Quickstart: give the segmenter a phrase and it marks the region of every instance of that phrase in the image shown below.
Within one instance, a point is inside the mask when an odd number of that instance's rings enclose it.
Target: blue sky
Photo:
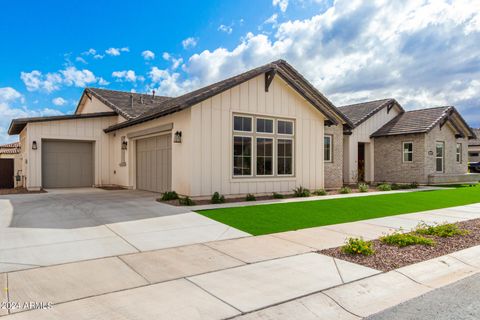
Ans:
[[[395,1],[379,0],[374,1],[336,0],[194,1],[175,2],[157,1],[12,1],[1,4],[4,14],[0,20],[0,33],[2,40],[0,57],[0,143],[17,139],[6,134],[11,118],[59,114],[72,112],[84,87],[89,86],[149,93],[153,88],[160,94],[174,96],[279,58],[289,61],[337,105],[388,97],[396,98],[406,109],[444,105],[456,105],[472,126],[480,127],[480,0]]]

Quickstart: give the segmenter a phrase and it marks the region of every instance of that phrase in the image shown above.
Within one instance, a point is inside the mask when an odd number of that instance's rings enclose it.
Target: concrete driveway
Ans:
[[[83,260],[178,246],[216,240],[248,236],[248,234],[184,209],[162,204],[155,201],[158,194],[148,192],[127,190],[110,191],[89,188],[87,189],[49,190],[49,193],[0,196],[0,272],[10,271]]]

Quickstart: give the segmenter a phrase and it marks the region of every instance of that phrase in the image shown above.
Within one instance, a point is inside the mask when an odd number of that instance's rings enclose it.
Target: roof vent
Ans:
[[[131,107],[133,110],[133,94],[130,94],[130,97]]]
[[[155,95],[155,90],[152,90],[152,103],[154,101]]]
[[[140,103],[143,104],[144,104],[144,102],[143,95],[140,95]]]

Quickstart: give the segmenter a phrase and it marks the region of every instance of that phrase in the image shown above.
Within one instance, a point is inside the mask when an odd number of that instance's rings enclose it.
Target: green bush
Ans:
[[[247,194],[245,200],[248,201],[256,201],[256,197],[252,194],[248,193],[250,194]]]
[[[361,254],[367,256],[371,255],[375,253],[372,242],[363,240],[363,238],[351,238],[347,239],[346,244],[341,248],[342,252],[349,254]]]
[[[402,189],[402,186],[395,183],[394,182],[391,186],[391,190],[398,190]]]
[[[214,193],[211,198],[211,203],[214,204],[218,204],[226,202],[224,196],[219,194],[218,192],[214,192]]]
[[[310,190],[301,186],[300,187],[293,189],[294,195],[296,197],[309,197],[310,195]]]
[[[179,198],[178,194],[174,191],[168,191],[164,193],[163,192],[161,199],[163,201],[175,200]]]
[[[358,186],[359,192],[364,193],[369,191],[369,187],[368,184],[364,183],[360,183]]]
[[[187,197],[181,198],[179,200],[179,204],[185,206],[191,206],[195,205],[195,203],[190,197],[186,196]]]
[[[351,188],[350,188],[346,186],[345,186],[343,187],[339,190],[340,195],[341,194],[348,194],[352,192]]]
[[[417,244],[431,246],[436,245],[434,240],[413,234],[392,233],[392,234],[380,237],[380,241],[389,245],[394,245],[398,247],[403,247],[411,245],[419,245]]]
[[[439,224],[432,226],[422,223],[415,229],[415,233],[425,235],[432,235],[440,237],[447,237],[458,236],[456,235],[462,236],[466,235],[470,233],[468,230],[462,229],[456,224],[452,223]]]
[[[286,197],[282,194],[281,194],[274,192],[273,194],[273,198],[276,199],[282,199]]]
[[[323,189],[318,189],[314,191],[313,194],[317,196],[323,196],[327,195],[327,192]]]
[[[411,182],[409,186],[410,188],[411,189],[417,189],[419,185],[418,184],[417,182],[412,182],[412,184]]]
[[[390,191],[392,190],[392,186],[391,185],[387,183],[384,183],[377,186],[377,188],[378,190],[383,191]]]

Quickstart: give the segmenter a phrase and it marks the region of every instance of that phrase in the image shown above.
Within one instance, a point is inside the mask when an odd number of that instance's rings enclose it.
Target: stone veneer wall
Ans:
[[[425,157],[426,153],[425,146],[425,134],[412,134],[410,135],[403,135],[374,138],[374,163],[375,167],[374,178],[375,182],[407,183],[416,182],[421,184],[425,184],[429,181],[425,173]],[[413,142],[413,162],[407,163],[403,163],[403,142]]]
[[[325,182],[325,189],[334,189],[339,188],[343,186],[343,125],[338,125],[336,126],[325,126],[325,135],[333,135],[333,157],[332,162],[324,162]]]
[[[462,174],[467,172],[468,160],[468,144],[466,139],[456,139],[454,131],[449,128],[447,124],[440,129],[438,125],[427,134],[414,134],[375,138],[375,182],[407,183],[416,182],[422,184],[428,184],[428,176],[431,174],[441,175],[443,173],[436,173],[436,164],[435,160],[436,142],[445,142],[445,174]],[[413,162],[409,163],[403,163],[403,142],[413,142]],[[456,162],[456,143],[462,143],[462,160],[460,164]]]

